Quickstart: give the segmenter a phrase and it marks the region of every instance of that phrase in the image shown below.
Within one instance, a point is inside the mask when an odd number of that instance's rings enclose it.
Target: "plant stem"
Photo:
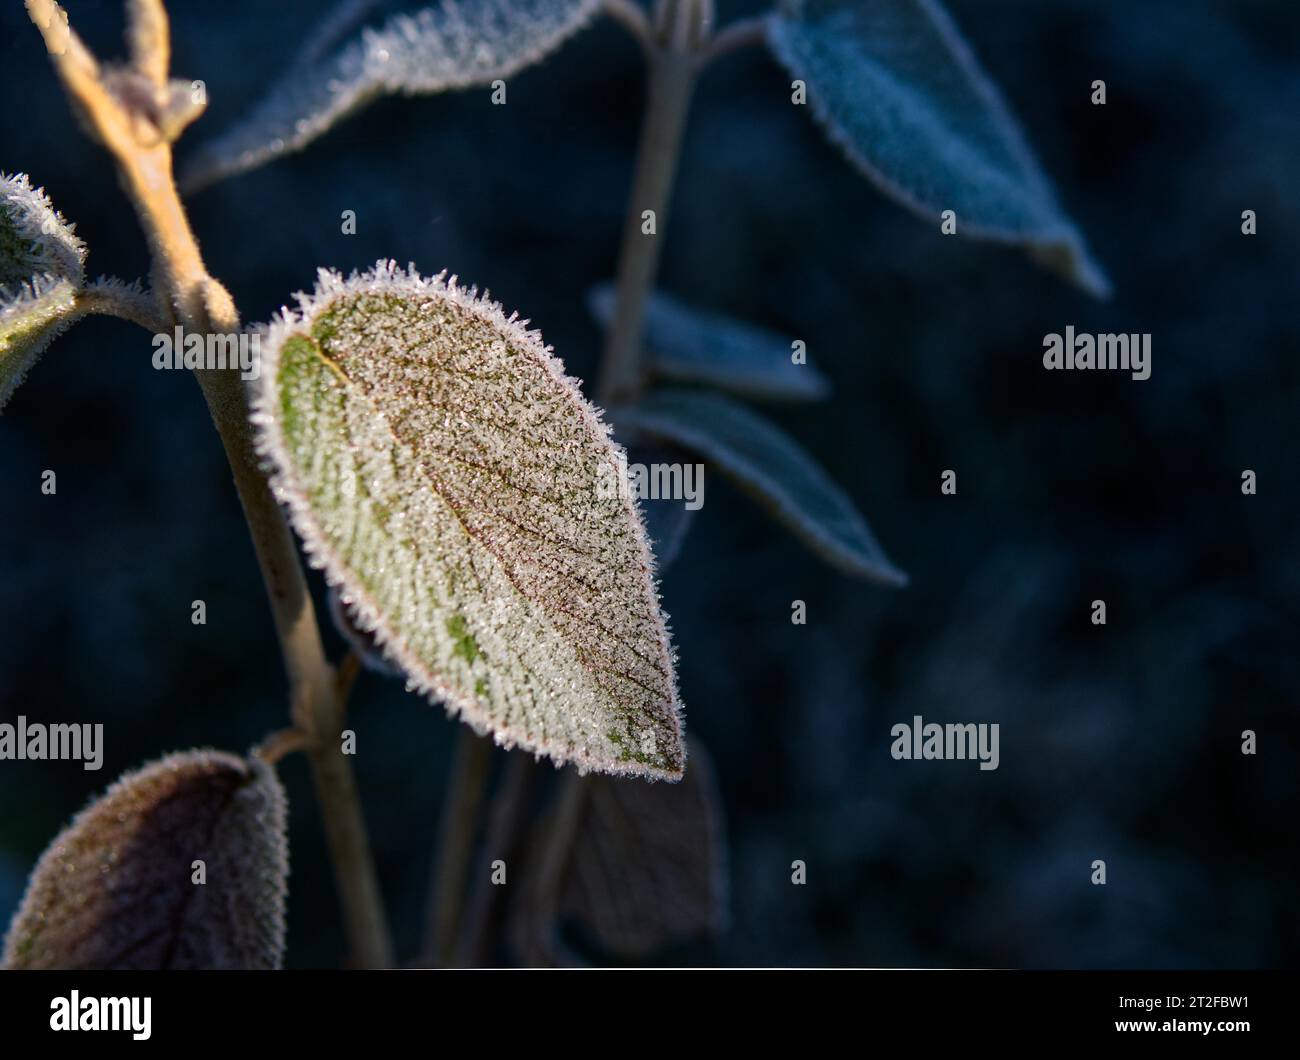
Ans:
[[[493,802],[484,840],[480,871],[465,903],[457,951],[458,965],[465,967],[483,966],[489,958],[489,945],[493,915],[504,888],[489,884],[492,861],[500,859],[512,865],[538,770],[537,761],[524,751],[508,755],[503,780]],[[518,868],[508,870],[518,873]]]
[[[200,370],[195,372],[225,449],[271,603],[290,686],[292,719],[307,738],[307,751],[324,820],[355,963],[370,967],[388,967],[392,961],[387,925],[352,772],[338,742],[343,705],[326,657],[292,533],[262,471],[254,445],[245,388],[236,371]],[[207,271],[174,182],[171,141],[181,129],[167,118],[172,87],[166,82],[171,43],[162,0],[134,0],[128,6],[128,34],[133,62],[126,70],[104,71],[68,25],[66,15],[54,0],[27,0],[28,12],[40,31],[75,109],[116,161],[120,181],[136,212],[150,245],[160,314],[199,334],[237,332],[240,318],[228,293]],[[125,78],[134,86],[130,93],[120,89]]]
[[[535,851],[537,880],[531,898],[533,906],[527,919],[528,926],[521,941],[527,961],[533,966],[555,967],[568,963],[556,933],[563,879],[585,808],[592,778],[568,770],[562,775],[556,798]]]
[[[427,957],[439,967],[450,967],[455,960],[458,929],[462,915],[467,872],[472,859],[478,813],[487,785],[491,763],[491,741],[475,733],[468,725],[457,723],[458,731],[451,774],[446,790],[446,799],[441,817],[425,949]]]
[[[170,321],[159,316],[155,301],[150,295],[138,290],[101,283],[84,288],[76,295],[77,309],[83,313],[111,316],[134,323],[152,333],[162,332],[170,326]]]
[[[648,99],[639,147],[634,185],[625,222],[618,268],[616,306],[603,354],[599,398],[605,405],[633,397],[643,384],[640,358],[646,301],[655,278],[686,121],[697,72],[697,57],[685,46],[679,48],[670,43],[655,47],[650,54]],[[643,234],[643,217],[646,210],[654,212],[655,234]]]
[[[760,16],[741,20],[731,23],[713,37],[703,50],[701,56],[702,62],[708,62],[736,50],[761,45],[766,41],[769,17]]]
[[[653,49],[652,28],[644,10],[633,0],[603,0],[602,6],[605,12],[633,35],[646,50]]]
[[[332,741],[328,739],[308,750],[315,790],[324,821],[354,964],[364,968],[388,968],[394,964],[388,925],[353,772],[337,738]]]
[[[315,612],[298,557],[294,538],[261,470],[253,442],[244,387],[234,371],[196,371],[227,456],[270,600],[290,686],[292,720],[309,737],[306,751],[324,824],[354,965],[370,968],[391,967],[392,955],[387,922],[353,772],[340,743],[344,707],[333,671],[325,657]]]

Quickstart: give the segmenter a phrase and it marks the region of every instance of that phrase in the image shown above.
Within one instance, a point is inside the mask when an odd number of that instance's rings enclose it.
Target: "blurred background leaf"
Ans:
[[[710,466],[731,477],[817,554],[847,573],[896,587],[906,584],[906,575],[892,564],[851,501],[801,447],[772,424],[750,410],[718,394],[697,390],[664,388],[645,392],[635,404],[611,409],[612,418],[646,434],[667,440],[708,459]]]
[[[283,959],[288,866],[284,793],[271,767],[260,761],[207,750],[176,753],[122,777],[55,838],[37,865],[5,940],[4,968],[105,969],[278,969]]]
[[[795,363],[792,340],[724,315],[691,307],[671,296],[653,292],[646,306],[643,357],[650,374],[659,378],[707,385],[758,400],[785,401],[817,401],[829,396],[830,382],[810,363]],[[606,329],[613,319],[615,291],[611,282],[594,287],[588,299],[596,320]]]
[[[1110,282],[1088,253],[1081,235],[1061,210],[1051,188],[994,83],[979,66],[956,24],[936,0],[781,0],[768,29],[771,48],[793,76],[806,82],[810,107],[832,141],[886,195],[936,222],[947,209],[956,212],[956,233],[1026,246],[1032,255],[1094,295],[1107,296]]]
[[[300,150],[343,118],[384,94],[421,95],[488,84],[541,60],[594,15],[600,0],[478,0],[467,4],[441,0],[409,15],[401,14],[336,49],[329,48],[341,27],[366,16],[353,0],[349,1],[334,12],[308,41],[307,48],[246,119],[200,149],[181,171],[182,185],[191,192],[216,180],[257,167],[284,153]]]
[[[635,784],[619,778],[592,777],[560,893],[559,912],[607,954],[623,960],[642,959],[662,950],[720,934],[726,927],[728,882],[722,804],[710,759],[699,741],[689,741],[688,763],[683,779],[677,784]]]

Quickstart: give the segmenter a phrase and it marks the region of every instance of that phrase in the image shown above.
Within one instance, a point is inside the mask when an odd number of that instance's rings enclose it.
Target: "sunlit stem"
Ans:
[[[325,824],[354,962],[366,967],[387,967],[393,962],[387,924],[351,767],[341,748],[342,700],[333,669],[325,656],[294,538],[261,470],[252,435],[246,388],[235,371],[197,370],[197,376],[225,450],[267,588],[289,680],[292,718],[305,743]],[[196,334],[237,332],[240,318],[227,291],[208,273],[175,185],[170,143],[199,110],[184,107],[185,121],[177,120],[171,108],[174,86],[169,85],[170,37],[162,0],[129,0],[127,30],[132,62],[125,68],[102,68],[69,25],[66,13],[54,0],[26,0],[29,15],[42,34],[53,63],[75,108],[90,132],[114,157],[121,183],[138,216],[151,250],[158,322],[182,325]]]

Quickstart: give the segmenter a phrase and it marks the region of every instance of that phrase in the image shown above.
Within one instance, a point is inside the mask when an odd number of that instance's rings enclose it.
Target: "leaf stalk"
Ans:
[[[598,399],[606,405],[632,400],[644,384],[641,350],[646,304],[657,273],[674,182],[699,65],[698,52],[711,33],[712,3],[699,0],[665,0],[656,12],[653,41],[649,53],[649,85],[632,192],[625,221],[617,273],[615,309],[603,352]]]

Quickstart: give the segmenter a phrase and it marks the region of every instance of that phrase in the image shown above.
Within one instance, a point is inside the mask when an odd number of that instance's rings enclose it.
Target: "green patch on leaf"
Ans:
[[[468,631],[464,616],[457,614],[448,619],[446,624],[448,632],[455,641],[454,651],[468,663],[472,664],[481,654],[474,636]]]
[[[13,211],[8,206],[0,205],[0,287],[7,287],[28,281],[39,265],[32,252],[31,240],[20,235],[15,223]]]

